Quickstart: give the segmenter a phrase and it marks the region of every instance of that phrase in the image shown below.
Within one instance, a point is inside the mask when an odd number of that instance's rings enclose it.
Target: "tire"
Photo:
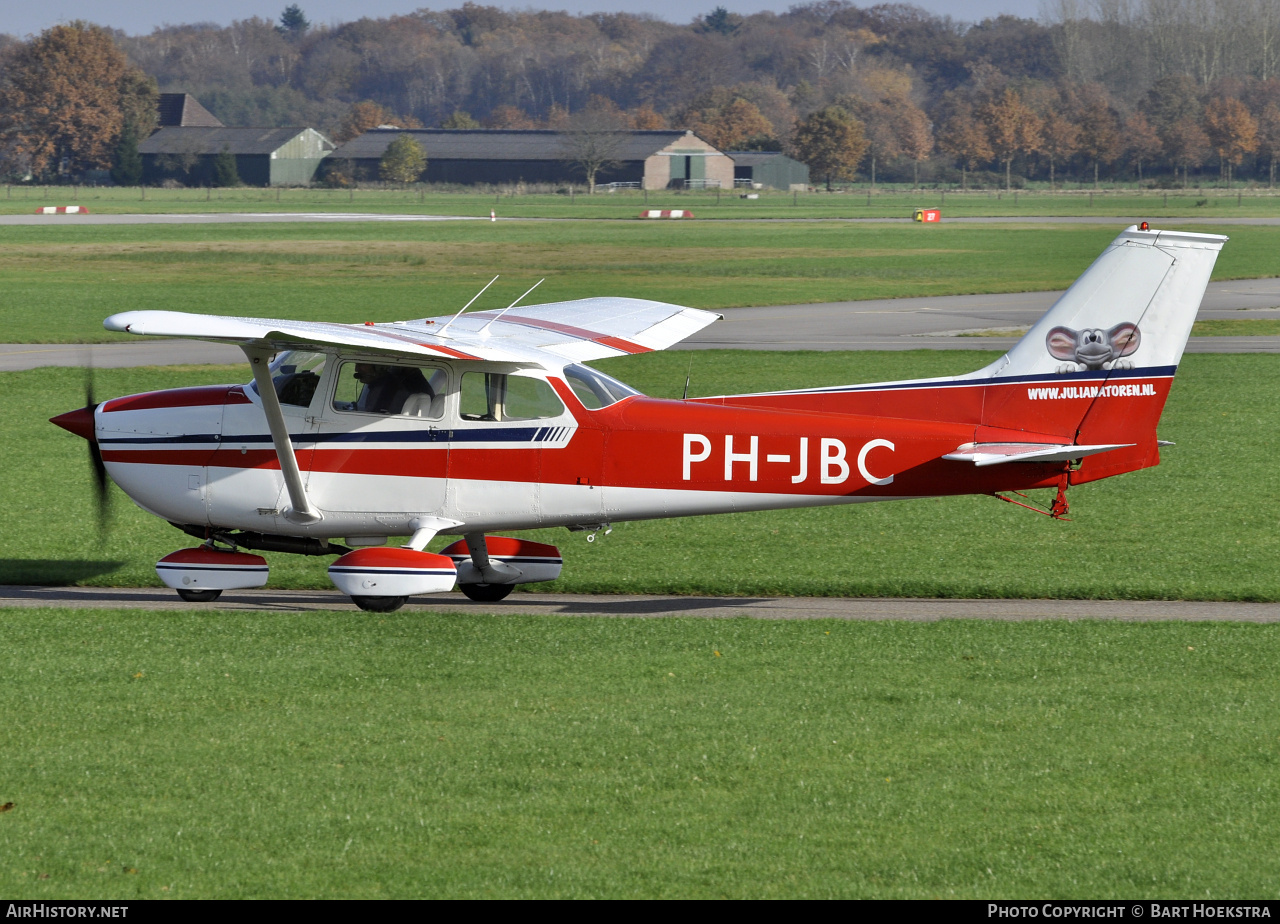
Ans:
[[[514,584],[497,584],[467,583],[459,585],[459,589],[470,599],[477,602],[497,602],[507,597],[514,588]]]
[[[181,599],[187,602],[211,602],[217,600],[223,592],[221,589],[212,589],[196,590],[178,589],[176,592]]]
[[[392,612],[401,608],[407,600],[407,596],[359,596],[353,595],[351,599],[362,610],[371,612],[386,613]]]

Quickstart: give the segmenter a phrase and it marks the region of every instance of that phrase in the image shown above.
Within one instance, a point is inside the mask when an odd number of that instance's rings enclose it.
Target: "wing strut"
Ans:
[[[273,443],[289,495],[292,509],[285,512],[286,518],[299,523],[314,523],[321,520],[321,516],[312,506],[307,496],[280,403],[270,374],[269,363],[272,350],[244,345],[243,350],[249,360],[270,430]]]

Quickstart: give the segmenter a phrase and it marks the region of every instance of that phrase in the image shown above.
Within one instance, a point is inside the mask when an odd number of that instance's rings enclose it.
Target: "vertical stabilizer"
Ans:
[[[1120,234],[1076,282],[1003,358],[975,375],[1004,378],[1037,375],[1053,376],[1123,369],[1176,367],[1179,362],[1218,254],[1227,238],[1220,235],[1163,231],[1141,231],[1132,226]]]
[[[1157,464],[1155,428],[1218,255],[1227,238],[1219,235],[1162,231],[1142,231],[1132,226],[1121,234],[1077,281],[1003,358],[968,377],[990,380],[981,420],[988,427],[1052,434],[1079,444],[1131,444],[1134,448],[1085,460],[1083,480]]]

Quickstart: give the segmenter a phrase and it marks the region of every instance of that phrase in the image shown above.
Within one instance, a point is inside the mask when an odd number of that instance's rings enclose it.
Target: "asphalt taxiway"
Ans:
[[[1035,292],[1010,294],[943,296],[724,309],[724,318],[674,347],[678,349],[840,350],[976,349],[1005,350],[1052,305],[1061,292]],[[232,346],[180,340],[137,340],[105,344],[0,344],[0,372],[51,366],[88,366],[108,368],[148,365],[228,364],[244,362],[242,351]],[[1210,283],[1197,318],[1201,320],[1238,319],[1280,319],[1280,277]],[[1187,352],[1280,352],[1280,336],[1192,337]]]
[[[402,612],[429,616],[446,613],[611,617],[677,617],[787,619],[821,619],[929,622],[950,619],[991,619],[1003,621],[1063,620],[1280,622],[1280,603],[1164,601],[791,597],[723,597],[640,595],[584,595],[516,592],[499,603],[474,603],[457,592],[411,598]],[[182,611],[196,618],[227,612],[303,613],[336,610],[360,614],[348,597],[336,591],[306,591],[258,590],[228,591],[213,603],[186,603],[171,590],[154,588],[111,588],[0,586],[0,607],[61,607]]]

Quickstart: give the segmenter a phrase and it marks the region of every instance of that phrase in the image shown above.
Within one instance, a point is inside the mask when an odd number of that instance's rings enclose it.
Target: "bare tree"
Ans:
[[[561,158],[576,166],[585,176],[589,194],[593,193],[597,176],[601,171],[617,165],[626,136],[626,120],[614,112],[595,109],[586,110],[570,116],[568,128],[563,132]]]

